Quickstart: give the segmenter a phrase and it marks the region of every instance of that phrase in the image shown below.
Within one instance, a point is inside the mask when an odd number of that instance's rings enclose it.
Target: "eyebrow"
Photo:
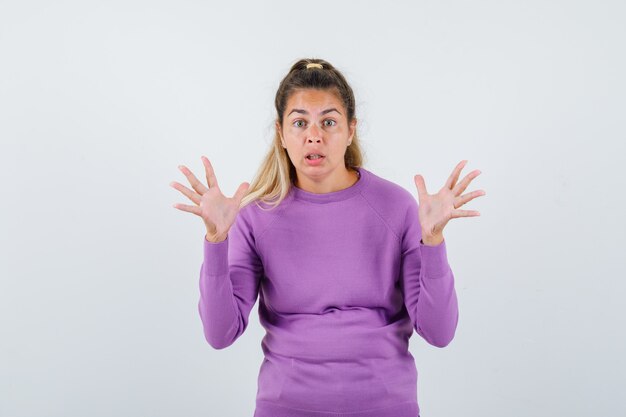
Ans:
[[[291,113],[295,112],[303,114],[309,114],[306,110],[302,109],[292,109],[290,113],[286,116],[290,116],[292,114]],[[340,114],[341,116],[341,113],[335,108],[330,108],[320,112],[320,115],[323,115],[328,113],[334,111]]]

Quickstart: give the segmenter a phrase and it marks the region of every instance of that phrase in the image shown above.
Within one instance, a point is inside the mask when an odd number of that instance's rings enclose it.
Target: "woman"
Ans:
[[[172,185],[192,201],[194,205],[175,204],[176,208],[200,216],[206,226],[198,308],[207,342],[217,350],[230,346],[246,329],[251,309],[259,296],[258,319],[267,332],[261,343],[264,354],[258,377],[255,417],[340,417],[345,414],[354,417],[418,417],[416,366],[408,345],[414,330],[433,346],[444,347],[453,339],[458,320],[458,308],[453,274],[448,263],[443,228],[451,218],[480,215],[476,212],[457,209],[485,192],[481,190],[460,195],[481,171],[474,171],[456,183],[466,160],[456,166],[444,187],[436,194],[428,195],[421,175],[414,176],[420,205],[410,192],[362,167],[362,155],[356,130],[354,93],[341,73],[322,59],[303,59],[295,63],[278,88],[275,100],[277,114],[275,139],[253,182],[241,184],[231,199],[223,195],[209,160],[203,156],[208,188],[184,166],[179,167],[195,191],[173,181]]]

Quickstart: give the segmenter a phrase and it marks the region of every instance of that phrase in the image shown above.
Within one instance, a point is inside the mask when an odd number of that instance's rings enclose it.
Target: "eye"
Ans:
[[[326,119],[325,122],[331,122],[334,124],[330,125],[326,125],[328,126],[332,126],[336,125],[336,121],[335,121],[331,119]]]
[[[301,127],[301,125],[297,125],[297,123],[302,122],[304,121],[302,120],[296,120],[293,124],[297,126],[295,127]]]

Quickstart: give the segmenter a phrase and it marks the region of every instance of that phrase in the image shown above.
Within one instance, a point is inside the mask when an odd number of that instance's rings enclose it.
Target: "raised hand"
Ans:
[[[458,208],[475,198],[486,194],[485,190],[479,190],[461,195],[473,179],[482,172],[479,170],[475,170],[466,175],[461,182],[457,183],[460,173],[468,161],[463,159],[454,169],[444,186],[435,194],[428,195],[423,177],[415,174],[414,179],[418,192],[419,204],[419,214],[423,243],[431,246],[440,244],[444,240],[442,232],[444,228],[450,219],[461,217],[472,217],[481,215],[477,210],[459,210]]]
[[[191,200],[196,205],[174,204],[175,208],[198,215],[203,219],[207,232],[206,239],[212,242],[219,242],[225,240],[229,230],[236,218],[241,201],[250,185],[246,182],[242,183],[238,188],[233,197],[229,198],[222,194],[211,164],[207,157],[201,156],[205,169],[208,187],[198,180],[195,176],[187,167],[180,165],[179,169],[185,175],[195,192],[175,181],[170,183],[172,187],[178,190]]]

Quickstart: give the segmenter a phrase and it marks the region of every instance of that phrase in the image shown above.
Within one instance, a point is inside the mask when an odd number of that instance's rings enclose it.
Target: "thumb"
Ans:
[[[420,198],[427,195],[427,191],[423,176],[418,174],[414,176],[414,181],[417,188],[418,194]]]
[[[240,184],[233,197],[237,203],[238,204],[240,203],[243,198],[246,194],[250,186],[250,184],[246,182],[245,182],[241,184]]]

